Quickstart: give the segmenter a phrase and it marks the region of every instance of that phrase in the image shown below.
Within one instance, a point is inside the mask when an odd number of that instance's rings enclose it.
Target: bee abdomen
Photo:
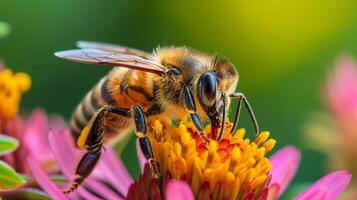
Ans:
[[[70,128],[73,136],[77,139],[79,136],[82,130],[87,124],[88,122],[96,111],[97,110],[104,105],[101,100],[101,88],[103,84],[103,83],[106,79],[106,77],[105,77],[90,91],[89,91],[81,102],[76,108],[73,114],[72,115],[70,123]]]

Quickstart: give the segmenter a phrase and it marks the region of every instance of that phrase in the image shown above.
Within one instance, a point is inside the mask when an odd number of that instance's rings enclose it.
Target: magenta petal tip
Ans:
[[[166,192],[165,199],[168,200],[194,200],[194,196],[192,191],[190,187],[186,182],[177,180],[173,180],[169,182],[168,183],[166,187]]]
[[[340,171],[336,171],[329,174],[323,177],[303,192],[296,197],[295,196],[295,200],[302,200],[315,199],[317,198],[327,200],[333,200],[342,192],[343,192],[348,185],[350,181],[352,176],[348,171],[342,170]]]

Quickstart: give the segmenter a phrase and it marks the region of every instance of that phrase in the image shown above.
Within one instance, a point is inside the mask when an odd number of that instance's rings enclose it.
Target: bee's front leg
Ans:
[[[139,105],[137,105],[132,108],[132,113],[134,118],[136,129],[136,134],[139,139],[139,144],[142,152],[147,160],[150,167],[152,173],[152,177],[156,179],[160,177],[160,174],[158,165],[155,159],[150,141],[147,135],[147,128],[144,111],[142,109]]]
[[[190,90],[189,86],[184,86],[184,93],[186,108],[190,113],[190,116],[195,126],[199,132],[202,139],[207,143],[209,142],[208,138],[205,136],[204,132],[204,128],[200,118],[196,111],[196,107],[193,95],[192,96],[191,88]]]
[[[108,106],[104,106],[95,112],[87,124],[82,131],[77,141],[77,146],[80,148],[85,148],[87,151],[81,159],[79,163],[76,168],[76,178],[68,189],[64,190],[64,194],[68,194],[76,190],[80,184],[82,184],[84,180],[88,177],[93,170],[97,163],[100,157],[103,146],[104,137],[105,131],[103,122],[105,114],[109,112],[112,113],[117,114],[128,117],[130,116],[130,110],[126,109],[119,109],[106,105]]]
[[[231,130],[231,134],[235,134],[234,133],[237,127],[239,119],[241,108],[243,102],[248,112],[250,118],[252,122],[256,137],[260,132],[259,126],[252,108],[249,102],[243,93],[233,93],[229,95],[229,97],[238,99],[238,103],[236,111],[235,118],[233,126]]]

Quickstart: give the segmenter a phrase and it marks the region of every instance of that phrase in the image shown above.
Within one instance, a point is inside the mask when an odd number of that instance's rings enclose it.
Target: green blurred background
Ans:
[[[323,109],[320,93],[326,75],[336,56],[342,53],[357,54],[357,8],[354,0],[274,0],[266,1],[262,0],[250,1],[241,0],[219,1],[195,1],[183,0],[177,3],[162,0],[138,1],[108,0],[104,1],[72,0],[51,1],[45,0],[0,0],[0,20],[11,24],[11,34],[0,41],[0,56],[6,61],[7,66],[17,71],[26,71],[32,76],[33,84],[31,91],[23,99],[23,110],[28,111],[39,106],[43,107],[50,113],[58,113],[68,119],[72,110],[83,96],[109,69],[66,62],[53,56],[54,51],[72,48],[77,40],[91,40],[122,44],[149,51],[158,45],[185,45],[212,53],[218,53],[227,57],[236,65],[241,77],[238,89],[246,94],[251,101],[262,128],[271,131],[273,136],[279,142],[276,149],[292,143],[302,149],[302,159],[301,166],[294,182],[310,182],[325,174],[324,156],[307,149],[302,134],[304,125],[309,119],[309,115],[314,111]],[[123,158],[134,177],[138,174],[137,165],[133,143],[124,153]],[[247,119],[243,119],[242,126],[251,127]]]

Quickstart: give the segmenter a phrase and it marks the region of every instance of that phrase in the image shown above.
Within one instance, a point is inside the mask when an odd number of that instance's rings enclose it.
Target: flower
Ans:
[[[40,162],[42,167],[44,167],[48,171],[55,171],[59,168],[56,164],[55,158],[52,153],[48,141],[48,133],[51,128],[55,129],[60,130],[66,127],[65,123],[62,118],[56,115],[48,116],[46,112],[42,108],[38,108],[33,111],[25,121],[25,124],[23,132],[23,136],[21,137],[22,147],[27,149],[27,156],[30,155]]]
[[[153,144],[154,151],[159,158],[167,157],[166,163],[159,160],[160,166],[164,165],[168,169],[165,177],[176,180],[172,183],[164,180],[165,194],[167,199],[173,198],[177,195],[184,195],[188,199],[205,199],[209,198],[216,199],[277,199],[285,189],[297,170],[300,158],[300,152],[294,147],[290,146],[283,149],[274,154],[271,159],[264,158],[265,154],[271,150],[275,144],[275,140],[269,139],[269,132],[262,132],[253,142],[249,142],[249,139],[244,139],[244,129],[239,130],[234,136],[228,135],[229,131],[230,125],[227,126],[227,131],[222,141],[217,144],[212,140],[206,149],[200,140],[197,133],[181,124],[178,131],[173,134],[168,133],[169,131],[162,130],[162,126],[156,122],[152,134],[151,140]],[[307,199],[306,196],[312,197],[322,195],[327,199],[336,197],[341,191],[337,190],[333,190],[329,193],[324,190],[324,187],[328,187],[331,182],[335,184],[341,184],[341,188],[345,188],[349,181],[350,176],[346,171],[336,172],[342,178],[338,181],[332,174],[322,181],[318,182],[305,192],[296,197],[298,199]],[[138,199],[142,193],[150,194],[153,191],[158,191],[152,189],[152,182],[151,187],[143,187],[142,180],[148,180],[145,173],[139,180],[134,183],[129,191],[132,196],[127,199]],[[185,153],[185,149],[195,149],[188,145],[193,143],[196,147],[198,156],[193,152]],[[186,163],[190,163],[189,158],[195,157],[190,171],[190,164],[185,164],[181,157],[188,158]],[[232,172],[236,172],[232,177],[230,182],[226,181]],[[238,151],[241,158],[235,160]],[[184,169],[187,169],[187,174],[180,172]],[[145,192],[139,190],[150,188],[150,190]],[[206,132],[211,129],[206,126]],[[187,188],[182,191],[177,188]],[[195,139],[195,143],[190,141]],[[177,194],[172,192],[177,190]],[[167,144],[170,140],[174,141]],[[198,164],[200,159],[202,163]],[[218,144],[218,148],[214,147]],[[166,187],[165,182],[168,182]]]
[[[54,167],[55,161],[49,147],[47,140],[47,135],[50,126],[59,129],[65,126],[63,121],[60,117],[54,116],[50,120],[43,109],[37,109],[32,112],[26,120],[18,114],[20,101],[24,92],[28,91],[31,85],[31,80],[28,74],[22,72],[14,73],[9,69],[5,69],[0,72],[0,129],[1,133],[11,136],[18,140],[21,147],[11,154],[7,155],[4,159],[7,163],[14,167],[18,172],[29,174],[29,170],[24,163],[28,154],[32,155],[42,163],[42,165],[47,165],[48,168]]]
[[[155,121],[153,129],[149,132],[149,136],[153,149],[155,155],[160,165],[162,174],[170,179],[183,180],[189,182],[194,194],[199,198],[205,195],[213,197],[220,196],[235,199],[239,197],[256,196],[266,195],[264,190],[265,186],[269,180],[268,174],[271,169],[271,165],[269,161],[265,156],[272,149],[275,144],[275,140],[269,138],[269,132],[263,132],[252,142],[248,139],[244,139],[244,135],[245,131],[242,129],[232,136],[228,133],[232,125],[227,123],[227,128],[222,140],[218,143],[212,139],[209,144],[204,143],[197,132],[193,131],[193,124],[189,123],[187,128],[182,122],[177,128],[169,129],[173,126],[167,121],[163,124],[159,121]],[[210,126],[207,126],[205,132],[209,133]],[[132,195],[137,192],[131,192]]]
[[[30,174],[28,167],[25,163],[27,156],[31,155],[37,159],[46,170],[53,170],[57,169],[55,159],[51,151],[47,140],[50,127],[60,129],[65,126],[63,121],[60,117],[54,116],[49,118],[44,110],[40,108],[33,111],[25,120],[20,116],[16,116],[11,123],[16,123],[16,128],[10,128],[13,130],[5,133],[17,139],[21,145],[20,144],[19,149],[12,154],[8,155],[5,159],[5,161],[15,168],[19,172],[27,174]]]
[[[55,184],[32,156],[29,156],[28,162],[34,177],[45,192],[55,199],[100,199],[104,198],[119,199],[180,199],[204,199],[208,198],[215,199],[275,199],[279,197],[287,186],[297,170],[300,157],[299,151],[293,146],[286,147],[276,153],[269,159],[264,156],[273,148],[275,141],[269,138],[269,132],[264,132],[252,142],[244,138],[244,129],[239,130],[234,136],[228,135],[228,127],[223,140],[219,143],[212,141],[208,144],[202,143],[197,134],[190,123],[182,123],[176,126],[165,120],[155,120],[149,130],[149,135],[162,175],[160,179],[152,179],[149,166],[143,158],[142,151],[138,151],[139,162],[142,167],[143,173],[134,183],[120,160],[110,146],[106,146],[98,165],[81,187],[69,196],[64,195],[61,190],[69,185],[63,184]],[[73,174],[76,164],[83,152],[75,148],[74,143],[67,128],[59,132],[53,129],[49,133],[50,145],[62,172],[69,180],[73,180]],[[352,175],[345,171],[338,171],[328,175],[320,180],[296,197],[296,199],[309,199],[316,197],[323,199],[333,199],[346,187]]]
[[[19,114],[19,105],[23,94],[30,89],[31,81],[30,76],[23,72],[14,73],[9,69],[5,69],[1,61],[0,66],[0,131],[2,138],[13,138],[17,145],[13,150],[0,157],[0,174],[2,174],[0,181],[0,196],[11,199],[16,197],[22,199],[27,195],[31,198],[37,198],[44,195],[39,191],[35,189],[36,183],[32,182],[30,170],[27,164],[27,156],[31,155],[41,163],[41,167],[45,168],[49,172],[54,172],[58,169],[54,158],[49,147],[47,136],[50,126],[60,129],[65,126],[63,120],[59,117],[55,116],[48,119],[47,115],[43,109],[35,109],[26,119]]]
[[[349,170],[355,176],[357,176],[357,149],[356,151],[357,140],[357,62],[350,56],[344,55],[337,58],[333,70],[328,74],[327,81],[324,87],[323,94],[323,99],[326,103],[329,111],[328,113],[320,114],[318,118],[307,126],[306,131],[306,137],[315,141],[313,145],[311,144],[310,146],[325,153],[328,157],[328,166],[329,170],[334,170],[343,168]],[[351,184],[344,197],[346,199],[353,199],[357,198],[357,180],[353,179]]]
[[[274,153],[270,159],[273,167],[271,173],[272,177],[273,177],[269,186],[269,194],[268,199],[276,199],[281,196],[281,195],[288,185],[297,171],[300,160],[300,152],[296,147],[292,146],[287,146]],[[294,198],[296,200],[323,199],[334,199],[346,188],[350,181],[351,175],[348,171],[340,170],[331,173],[321,178],[316,182]]]
[[[334,70],[330,73],[327,82],[325,90],[326,100],[328,104],[330,109],[339,121],[343,122],[347,120],[348,122],[357,120],[357,101],[356,103],[357,95],[357,64],[353,58],[347,55],[339,57],[336,61]]]
[[[266,199],[273,200],[279,198],[293,177],[297,169],[300,156],[299,150],[292,146],[288,146],[278,151],[271,159],[273,166],[273,170],[271,174],[273,178],[272,178],[268,187],[269,191],[267,195],[261,198],[255,196],[251,196],[244,198],[238,198],[241,199]],[[297,200],[326,199],[335,199],[344,189],[350,181],[351,175],[345,171],[336,171],[322,178],[293,199]],[[207,197],[195,196],[193,190],[186,181],[177,180],[173,180],[167,183],[165,191],[165,198],[172,200],[192,200],[196,198],[199,199],[207,199]],[[222,198],[222,196],[217,196],[212,199],[230,199],[228,198]],[[151,195],[153,190],[149,186]],[[140,195],[149,193],[137,193]]]
[[[29,76],[25,73],[19,72],[14,74],[10,69],[5,69],[0,72],[0,114],[2,127],[8,121],[12,119],[18,113],[20,100],[23,93],[30,89],[31,84],[31,80]]]
[[[4,145],[0,148],[4,151],[5,150],[6,154],[0,154],[1,158],[0,163],[0,172],[1,176],[0,181],[0,191],[9,190],[17,188],[23,185],[27,181],[16,172],[23,172],[23,165],[16,165],[19,163],[15,157],[22,150],[18,148],[19,144],[17,134],[21,128],[21,120],[16,116],[18,111],[19,104],[22,94],[29,89],[30,85],[30,79],[28,75],[24,73],[18,73],[14,74],[10,69],[4,69],[3,63],[0,59],[0,133],[2,145],[6,144],[10,145],[4,149]]]

